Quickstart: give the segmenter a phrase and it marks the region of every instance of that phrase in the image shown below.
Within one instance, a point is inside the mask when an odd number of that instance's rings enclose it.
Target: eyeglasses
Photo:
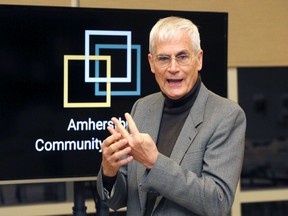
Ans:
[[[179,54],[178,56],[172,57],[168,55],[159,55],[155,56],[154,60],[157,66],[162,67],[168,67],[171,63],[173,58],[179,64],[177,65],[184,66],[189,65],[191,62],[192,57],[188,54]]]

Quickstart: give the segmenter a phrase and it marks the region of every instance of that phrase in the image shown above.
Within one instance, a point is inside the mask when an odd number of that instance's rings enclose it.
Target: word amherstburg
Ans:
[[[103,141],[97,138],[93,137],[91,139],[81,140],[62,140],[46,141],[40,138],[36,140],[35,145],[35,147],[36,151],[40,152],[44,151],[48,152],[53,151],[76,151],[91,150],[95,150],[101,152],[102,152],[101,146]],[[89,117],[87,121],[76,121],[72,118],[68,124],[67,131],[97,131],[106,130],[108,126],[115,128],[115,127],[114,123],[110,120],[110,121],[105,120],[101,121],[100,120],[95,122],[90,118]],[[128,123],[119,117],[118,119],[124,127],[127,127]]]

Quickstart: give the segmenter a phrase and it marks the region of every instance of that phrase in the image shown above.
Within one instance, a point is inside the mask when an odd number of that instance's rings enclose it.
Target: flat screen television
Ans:
[[[177,11],[108,9],[1,5],[0,10],[0,153],[0,183],[4,181],[38,180],[42,182],[53,179],[82,178],[96,177],[101,163],[101,144],[108,134],[106,129],[112,116],[119,118],[126,125],[123,114],[130,111],[133,104],[138,98],[159,90],[147,60],[149,31],[158,19],[168,16],[179,16],[189,18],[199,27],[202,47],[204,51],[204,66],[201,72],[202,81],[213,91],[223,96],[227,96],[227,35],[228,13],[222,13]]]

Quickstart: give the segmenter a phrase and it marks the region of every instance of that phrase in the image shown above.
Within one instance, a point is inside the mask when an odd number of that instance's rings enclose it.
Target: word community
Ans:
[[[102,141],[98,139],[93,137],[91,140],[80,140],[52,141],[45,141],[42,139],[38,139],[35,143],[35,149],[40,152],[44,151],[48,152],[53,151],[74,151],[93,150],[97,150],[102,153],[101,144],[102,146]]]

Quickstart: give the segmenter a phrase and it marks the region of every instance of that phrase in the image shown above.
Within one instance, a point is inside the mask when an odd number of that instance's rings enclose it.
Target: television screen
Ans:
[[[93,177],[97,175],[101,161],[101,144],[108,134],[107,126],[112,124],[111,117],[115,116],[125,125],[124,113],[130,111],[134,102],[139,98],[159,90],[153,75],[150,70],[147,58],[149,33],[151,28],[158,19],[168,16],[181,16],[191,19],[199,28],[204,56],[204,66],[201,72],[202,79],[208,88],[223,96],[227,96],[227,31],[228,15],[224,13],[147,10],[107,9],[25,6],[1,5],[0,10],[0,133],[0,181],[11,181],[36,179],[41,182],[50,179]]]

